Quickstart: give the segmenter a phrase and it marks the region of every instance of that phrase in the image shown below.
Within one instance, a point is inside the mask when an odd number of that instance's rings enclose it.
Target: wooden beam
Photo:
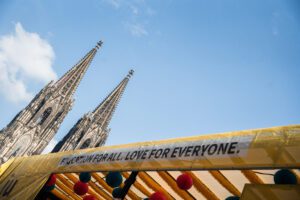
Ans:
[[[149,197],[151,196],[151,193],[142,185],[136,180],[134,184],[134,186],[146,196]],[[129,176],[128,172],[122,172],[123,176],[127,179]]]
[[[106,200],[110,200],[113,198],[107,194],[102,188],[98,188],[100,187],[95,183],[91,181],[91,182],[88,183],[91,185],[91,186],[96,192],[98,194],[104,199]]]
[[[240,196],[241,194],[241,193],[227,178],[218,170],[209,170],[209,172],[219,183],[231,193],[236,196]]]
[[[219,200],[219,198],[204,184],[193,172],[187,171],[183,171],[183,173],[187,173],[188,174],[192,177],[194,185],[195,188],[206,198],[210,200]]]
[[[99,189],[98,186],[97,186],[91,181],[90,181],[87,183],[91,186],[92,190],[90,188],[88,192],[88,193],[95,196],[96,198],[101,199],[105,199],[109,200],[112,198],[106,194],[105,191]],[[76,174],[67,173],[69,174],[63,174],[67,177],[74,183],[75,183],[80,180],[74,175]]]
[[[164,171],[157,171],[157,172],[162,179],[171,187],[173,191],[177,193],[180,197],[186,200],[192,200],[194,199],[187,191],[180,189],[177,185],[176,181],[174,179],[168,172]]]
[[[255,184],[264,184],[264,182],[258,177],[256,173],[250,170],[241,170],[241,171],[250,182],[250,183]]]
[[[95,178],[100,185],[111,194],[112,194],[113,188],[112,188],[105,182],[103,178],[101,178],[99,174],[95,173],[92,173],[92,177]],[[128,194],[130,198],[135,200],[136,199],[140,199],[139,197],[130,190],[129,190],[127,194]],[[121,185],[120,187],[122,187]]]
[[[157,191],[162,192],[168,200],[173,200],[174,198],[163,188],[146,173],[147,172],[140,171],[138,175],[144,182],[146,185],[154,191],[156,192]]]
[[[73,188],[74,184],[74,183],[67,180],[67,177],[66,177],[61,174],[56,174],[56,177],[68,187],[71,188]]]
[[[110,187],[103,179],[104,178],[101,178],[99,174],[95,173],[91,173],[92,177],[106,190],[108,191],[108,193],[112,194],[113,188]]]
[[[65,195],[65,194],[60,191],[58,190],[60,189],[55,189],[50,192],[55,195],[57,197],[63,200],[70,200],[71,197],[69,195],[69,197]]]
[[[264,183],[259,177],[256,173],[250,170],[241,170],[241,171],[252,184],[264,184]],[[270,199],[278,199],[276,194],[271,190],[266,190],[265,192],[269,198]]]
[[[81,200],[81,198],[77,195],[74,193],[74,191],[65,185],[58,179],[56,181],[56,185],[62,190],[74,199],[77,200]]]

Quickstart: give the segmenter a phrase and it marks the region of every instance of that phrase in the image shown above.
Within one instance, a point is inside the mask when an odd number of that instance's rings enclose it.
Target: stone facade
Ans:
[[[5,128],[0,131],[0,165],[9,159],[16,156],[33,155],[40,154],[54,136],[65,117],[72,107],[74,100],[73,95],[76,90],[88,67],[102,43],[103,42],[99,42],[96,47],[86,54],[86,56],[82,59],[71,69],[56,82],[51,82],[36,95],[34,99],[30,102],[28,106],[19,113],[15,117]]]
[[[108,125],[126,87],[130,77],[134,74],[132,69],[129,73],[110,94],[98,105],[94,111],[86,114],[80,119],[78,121],[69,132],[55,147],[52,152],[67,151],[69,150],[89,148],[102,146],[105,142],[108,136],[109,132]]]

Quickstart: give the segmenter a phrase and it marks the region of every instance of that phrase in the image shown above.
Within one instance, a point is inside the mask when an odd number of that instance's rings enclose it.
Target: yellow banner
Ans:
[[[205,135],[183,138],[159,141],[138,143],[108,147],[103,147],[50,154],[27,157],[16,158],[1,166],[0,171],[0,199],[32,199],[38,192],[46,181],[48,176],[52,173],[61,173],[95,171],[112,171],[153,170],[199,170],[222,169],[253,169],[294,168],[300,168],[300,125],[278,127],[253,130],[230,132],[222,134]]]

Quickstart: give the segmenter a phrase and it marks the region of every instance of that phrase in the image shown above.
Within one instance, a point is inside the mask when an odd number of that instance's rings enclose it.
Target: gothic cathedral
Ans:
[[[113,114],[130,78],[133,74],[134,70],[130,70],[128,74],[110,94],[104,99],[102,103],[96,107],[94,111],[87,113],[80,119],[78,121],[68,133],[55,147],[52,152],[66,151],[70,150],[97,147],[104,145],[109,132],[108,126]]]
[[[55,82],[52,81],[41,90],[29,104],[28,106],[15,116],[13,120],[3,129],[0,132],[0,165],[15,156],[34,155],[40,154],[45,148],[54,136],[65,117],[72,107],[74,100],[73,95],[97,51],[101,47],[102,43],[101,41],[90,51],[72,68],[57,81]],[[94,111],[83,116],[62,140],[56,146],[53,150],[53,152],[101,146],[105,141],[109,132],[108,127],[109,122],[126,86],[133,72],[132,69],[129,73],[111,93]]]

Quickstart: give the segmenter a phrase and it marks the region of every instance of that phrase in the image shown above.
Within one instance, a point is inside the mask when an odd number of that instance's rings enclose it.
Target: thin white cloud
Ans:
[[[28,90],[26,83],[34,81],[45,83],[57,78],[57,76],[52,67],[52,64],[55,56],[52,48],[50,44],[36,33],[27,32],[22,26],[20,22],[15,25],[15,32],[11,34],[5,35],[0,37],[0,94],[4,96],[8,100],[12,102],[28,101],[32,98],[32,94]]]
[[[111,5],[116,9],[118,9],[121,5],[121,0],[105,0],[103,1]]]
[[[110,5],[115,8],[118,12],[123,12],[127,14],[129,14],[124,19],[124,23],[125,28],[132,36],[136,37],[140,37],[149,35],[148,28],[143,25],[147,24],[145,22],[149,21],[148,19],[156,14],[156,11],[149,6],[147,1],[143,0],[102,0],[102,3],[103,2]]]
[[[149,7],[147,7],[146,12],[147,15],[152,16],[156,14],[156,11]]]
[[[275,12],[273,12],[272,15],[272,33],[275,37],[276,36],[279,34],[278,21],[280,16],[279,13]]]
[[[148,33],[144,27],[140,24],[129,24],[127,25],[131,34],[132,35],[137,37],[146,36],[148,35]]]
[[[136,6],[132,5],[130,5],[130,8],[132,12],[132,14],[137,15],[139,14],[139,10]]]
[[[277,36],[279,32],[278,33],[278,28],[275,26],[273,26],[272,29],[272,34],[275,36]]]
[[[55,146],[55,145],[59,142],[55,140],[57,139],[53,138],[49,143],[46,148],[45,148],[41,154],[46,154],[52,151]]]

